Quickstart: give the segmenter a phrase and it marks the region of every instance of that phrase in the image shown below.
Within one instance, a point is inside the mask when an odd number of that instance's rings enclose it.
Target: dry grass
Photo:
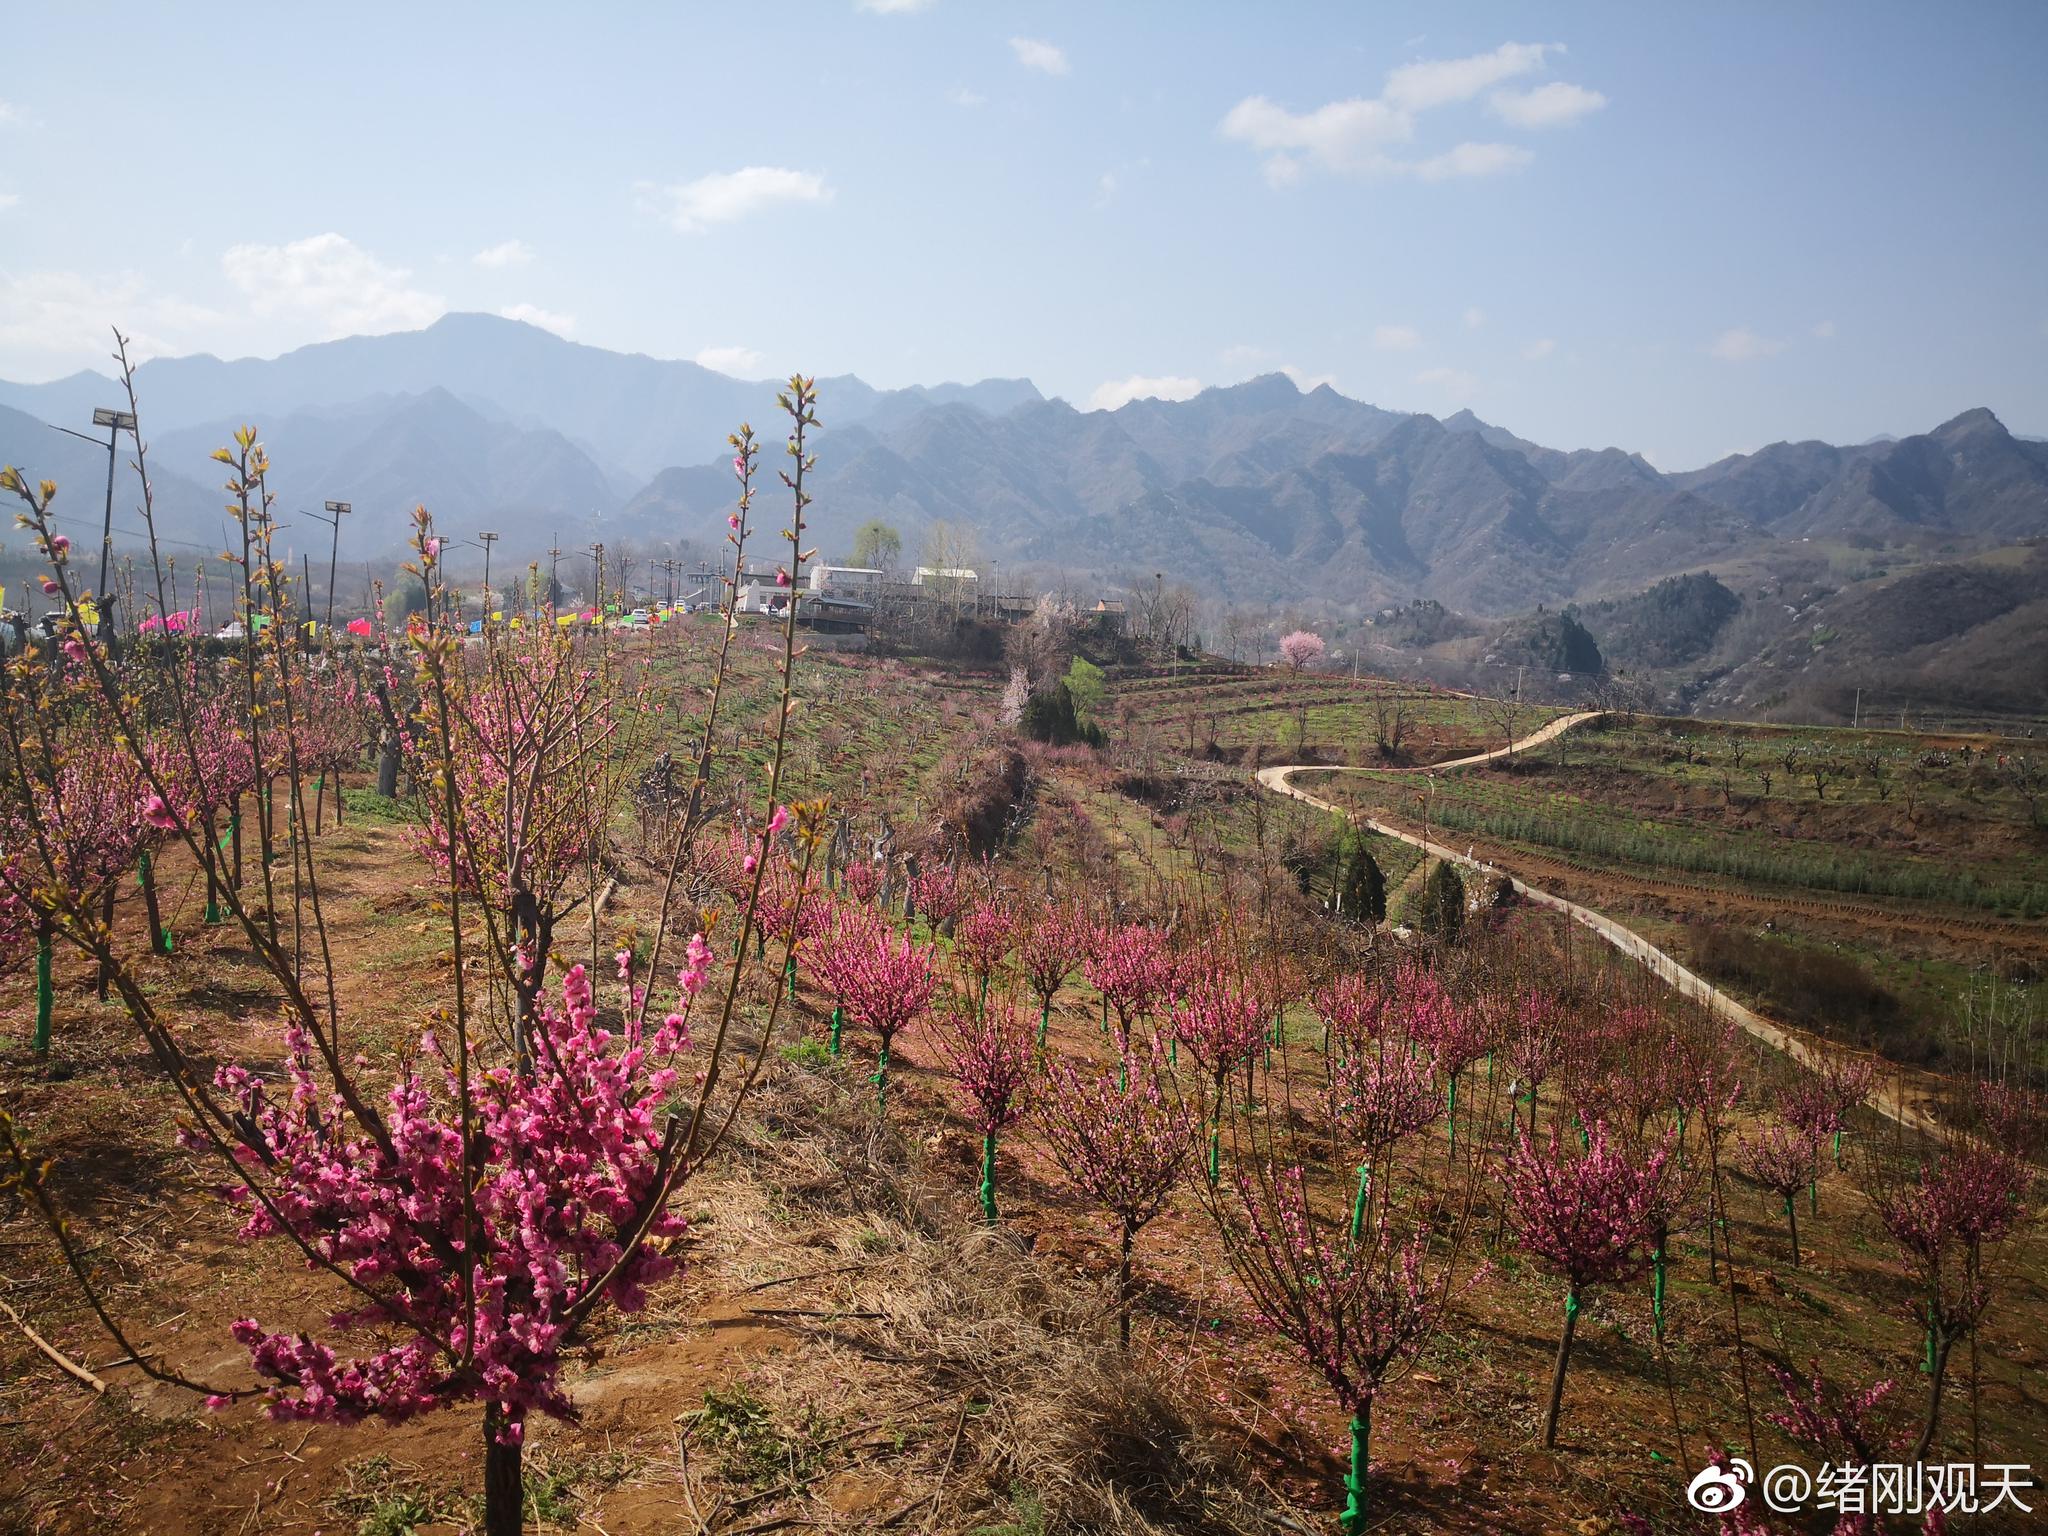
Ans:
[[[1118,1351],[1108,1292],[1032,1254],[1011,1232],[986,1227],[958,1178],[927,1166],[934,1154],[876,1119],[856,1071],[783,1068],[767,1086],[729,1183],[754,1187],[762,1220],[724,1216],[725,1241],[744,1252],[747,1267],[782,1271],[757,1284],[761,1301],[781,1307],[805,1346],[758,1374],[750,1387],[787,1417],[826,1402],[857,1445],[862,1431],[913,1416],[895,1513],[914,1528],[999,1532],[1250,1533],[1310,1530],[1319,1522],[1269,1493],[1245,1458],[1221,1443],[1179,1389],[1143,1350]]]

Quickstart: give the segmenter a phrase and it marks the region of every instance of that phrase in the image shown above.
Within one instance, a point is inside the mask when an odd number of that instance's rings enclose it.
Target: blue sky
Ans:
[[[2023,433],[2048,434],[2048,5],[1641,6],[1096,4],[803,0],[769,6],[378,5],[254,8],[10,6],[0,104],[0,378],[45,379],[100,360],[105,324],[118,321],[156,351],[268,355],[334,334],[414,328],[447,308],[513,312],[600,346],[703,360],[745,376],[852,371],[879,385],[1020,374],[1079,404],[1228,382],[1280,367],[1389,407],[1478,414],[1558,447],[1621,444],[1676,469],[1782,437],[1862,438],[1921,429],[1982,403]]]

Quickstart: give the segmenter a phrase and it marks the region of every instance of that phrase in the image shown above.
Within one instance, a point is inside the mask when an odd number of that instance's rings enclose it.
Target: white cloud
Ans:
[[[9,374],[19,379],[40,371],[51,377],[87,365],[107,370],[116,325],[130,338],[131,354],[139,358],[188,351],[223,322],[217,311],[153,291],[136,275],[98,276],[66,271],[33,271],[16,276],[0,272],[0,352],[10,360]]]
[[[1066,76],[1069,72],[1069,64],[1063,49],[1045,41],[1022,37],[1011,37],[1008,44],[1020,64],[1027,68],[1055,76]]]
[[[1837,332],[1836,324],[1831,319],[1815,324],[1811,329],[1811,334],[1815,339],[1830,340],[1836,336]]]
[[[1497,91],[1488,99],[1492,111],[1513,126],[1524,129],[1539,129],[1567,124],[1604,107],[1608,100],[1602,93],[1564,82],[1550,82],[1526,91]]]
[[[987,98],[982,94],[966,87],[955,87],[948,92],[947,99],[957,107],[969,109],[977,108],[986,104]]]
[[[1412,169],[1421,180],[1432,182],[1459,177],[1492,175],[1518,169],[1532,161],[1533,153],[1519,146],[1497,143],[1466,142],[1446,152],[1419,162]]]
[[[1198,379],[1175,376],[1150,377],[1134,375],[1129,378],[1104,382],[1090,395],[1088,410],[1115,410],[1133,400],[1151,398],[1172,401],[1188,400],[1204,388]]]
[[[1408,139],[1414,130],[1411,118],[1382,101],[1356,98],[1327,104],[1308,113],[1293,113],[1260,95],[1240,101],[1226,116],[1219,128],[1224,137],[1242,142],[1294,164],[1286,179],[1298,179],[1299,166],[1284,152],[1297,151],[1310,155],[1332,170],[1353,172],[1382,171],[1396,168],[1383,152],[1384,146]],[[1273,180],[1272,161],[1268,161],[1268,179]]]
[[[22,123],[29,121],[26,110],[18,105],[0,100],[0,125]]]
[[[1374,346],[1384,351],[1411,351],[1420,347],[1422,339],[1418,331],[1407,325],[1390,324],[1377,326],[1374,333]]]
[[[478,251],[471,258],[472,264],[485,269],[503,269],[516,266],[524,266],[532,261],[534,253],[521,239],[513,238]]]
[[[1415,382],[1419,385],[1439,391],[1455,401],[1466,401],[1477,391],[1478,381],[1472,374],[1454,368],[1441,366],[1423,370],[1415,375]]]
[[[20,200],[18,194],[8,193],[0,193],[0,211],[4,211],[17,205]]]
[[[1485,320],[1484,312],[1479,307],[1473,306],[1466,309],[1463,316],[1464,323],[1467,329],[1474,330],[1481,328]]]
[[[1785,344],[1782,340],[1761,336],[1744,324],[1722,332],[1707,349],[1710,356],[1723,362],[1738,363],[1752,361],[1776,355],[1784,350]]]
[[[833,195],[820,174],[785,168],[754,166],[727,173],[713,173],[686,183],[646,190],[677,232],[694,233],[715,224],[734,222],[778,204],[827,202]]]
[[[758,378],[762,360],[761,354],[755,349],[741,345],[711,346],[700,349],[692,360],[703,367],[735,377],[746,378]]]
[[[1540,361],[1549,357],[1555,351],[1556,343],[1553,338],[1540,338],[1527,345],[1522,352],[1523,359],[1530,361]]]
[[[528,323],[566,337],[572,334],[575,328],[575,320],[573,316],[547,310],[531,303],[521,302],[500,309],[499,314],[505,318]]]
[[[935,0],[856,0],[856,10],[879,14],[909,14],[928,9]]]
[[[223,253],[222,270],[247,299],[250,311],[259,318],[283,318],[308,322],[321,338],[422,328],[447,311],[442,297],[413,287],[409,270],[385,265],[342,235],[330,232],[282,245],[239,244]]]
[[[1544,68],[1549,54],[1564,52],[1561,44],[1508,43],[1488,53],[1456,59],[1414,62],[1388,72],[1379,97],[1354,97],[1295,113],[1263,96],[1249,96],[1232,108],[1219,125],[1221,136],[1247,144],[1265,154],[1265,179],[1277,188],[1300,181],[1305,157],[1335,172],[1366,175],[1413,175],[1427,182],[1517,169],[1533,158],[1527,150],[1504,144],[1463,143],[1444,153],[1411,161],[1392,152],[1414,138],[1419,114],[1472,99],[1509,80]],[[1519,128],[1538,128],[1565,122],[1605,105],[1606,97],[1578,86],[1555,82],[1526,91],[1494,91],[1492,110]]]
[[[1262,175],[1267,184],[1277,190],[1283,190],[1294,186],[1301,180],[1304,173],[1301,159],[1287,154],[1273,154],[1262,165]]]
[[[1449,60],[1424,61],[1398,67],[1386,77],[1384,99],[1405,111],[1420,111],[1469,99],[1504,81],[1543,68],[1547,52],[1564,52],[1563,45],[1506,43],[1490,53]]]

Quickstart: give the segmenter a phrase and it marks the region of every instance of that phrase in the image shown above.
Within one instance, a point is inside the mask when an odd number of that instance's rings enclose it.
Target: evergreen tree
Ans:
[[[1361,925],[1376,925],[1384,920],[1386,913],[1386,887],[1383,874],[1366,845],[1364,835],[1352,828],[1339,845],[1341,873],[1337,892],[1337,913],[1340,918]]]
[[[1440,860],[1433,867],[1424,885],[1419,916],[1420,927],[1425,936],[1454,943],[1460,936],[1465,915],[1465,887],[1456,870],[1449,862]]]

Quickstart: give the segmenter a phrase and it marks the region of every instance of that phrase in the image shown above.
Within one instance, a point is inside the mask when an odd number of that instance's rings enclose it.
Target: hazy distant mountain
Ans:
[[[97,547],[106,515],[107,451],[51,428],[48,424],[20,411],[0,405],[0,464],[13,464],[33,479],[55,481],[60,489],[52,513],[79,546]],[[223,498],[206,487],[219,482],[217,464],[181,472],[151,457],[151,474],[161,534],[188,540],[198,528],[210,527]],[[133,444],[124,434],[116,460],[112,519],[117,545],[129,548],[141,543],[141,483],[133,468]],[[172,550],[189,566],[191,551]],[[204,542],[209,552],[218,552],[212,535]],[[6,539],[26,543],[26,536],[9,533]],[[11,528],[11,508],[3,527]],[[90,406],[81,419],[90,423]]]
[[[317,509],[326,498],[352,502],[345,538],[357,554],[393,551],[410,536],[410,510],[421,503],[433,510],[439,528],[460,539],[488,527],[507,540],[501,553],[527,556],[553,542],[555,533],[577,534],[596,524],[623,492],[588,454],[553,429],[518,426],[436,387],[417,395],[375,396],[342,407],[306,410],[274,419],[263,427],[264,444],[277,467],[278,521],[291,525],[295,508]],[[225,420],[166,433],[151,447],[155,461],[179,467],[202,464],[233,428]],[[302,549],[321,550],[328,536],[307,519],[284,540]]]
[[[666,464],[706,461],[743,419],[762,427],[772,407],[774,383],[739,380],[687,361],[623,354],[572,342],[529,324],[481,314],[449,314],[424,330],[311,344],[274,359],[224,361],[210,356],[155,359],[140,366],[136,378],[146,431],[158,434],[220,420],[268,422],[302,410],[350,405],[369,396],[446,390],[464,399],[489,399],[519,424],[551,427],[629,479],[643,480]],[[881,392],[849,376],[820,382],[839,425],[876,415],[895,420],[930,405],[960,403],[997,411],[1040,397],[1028,381],[1008,380]],[[66,425],[120,394],[110,381],[87,372],[44,385],[0,384],[0,403]]]
[[[1462,410],[1447,419],[1392,412],[1274,374],[1179,401],[1136,400],[1113,412],[1080,411],[1018,379],[880,391],[853,377],[823,380],[812,538],[829,558],[847,552],[856,526],[874,516],[896,525],[913,557],[933,522],[972,526],[985,559],[1115,583],[1162,576],[1226,598],[1365,611],[1425,596],[1480,615],[1508,616],[1546,604],[1624,596],[1689,570],[1767,567],[1804,541],[1899,553],[1895,567],[2048,534],[2048,447],[2013,437],[1988,410],[1970,410],[1926,434],[1851,446],[1787,442],[1674,476],[1619,448],[1566,451],[1540,446]],[[689,363],[613,353],[489,315],[451,315],[420,332],[322,343],[271,360],[163,359],[143,365],[137,380],[162,492],[203,529],[218,529],[218,496],[172,489],[171,474],[205,485],[218,478],[203,456],[243,420],[263,428],[284,509],[331,497],[355,501],[354,553],[381,556],[403,537],[405,512],[423,501],[458,538],[488,526],[506,535],[502,556],[524,560],[555,536],[664,543],[716,539],[733,489],[722,440],[741,419],[752,420],[777,448],[771,384],[743,382]],[[113,394],[108,380],[87,373],[40,386],[0,385],[0,406],[70,425]],[[20,437],[23,456],[97,485],[88,448],[17,417],[0,417],[0,448]],[[765,478],[762,505],[778,508],[779,488]]]

